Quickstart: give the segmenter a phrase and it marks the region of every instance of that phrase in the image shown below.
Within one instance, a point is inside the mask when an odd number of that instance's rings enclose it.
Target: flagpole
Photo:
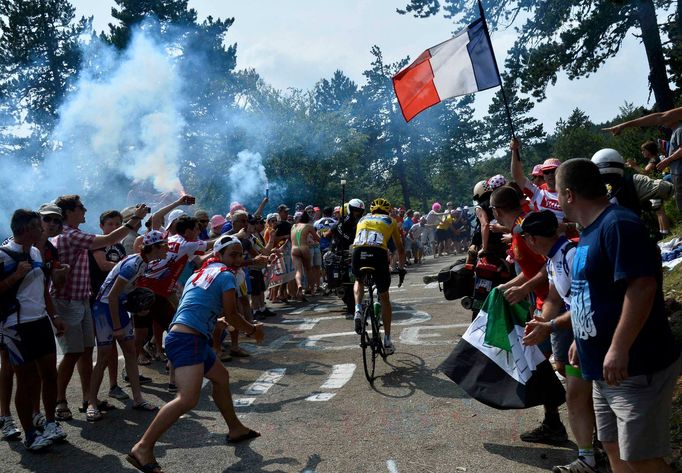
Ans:
[[[512,138],[516,138],[515,131],[508,102],[497,63],[494,50],[490,36],[488,27],[484,11],[481,0],[477,0],[478,5],[481,19],[482,19],[483,23],[484,30],[489,43],[491,46],[491,51],[494,65],[498,78],[500,82],[501,92],[504,104],[509,127],[510,127]]]

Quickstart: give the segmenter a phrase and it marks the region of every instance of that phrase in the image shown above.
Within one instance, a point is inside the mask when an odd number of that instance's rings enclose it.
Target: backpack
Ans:
[[[19,321],[20,309],[20,304],[17,298],[18,290],[24,279],[24,276],[16,282],[6,291],[0,295],[0,323],[4,323],[10,315],[17,313],[17,325]],[[29,253],[16,252],[5,247],[0,247],[0,251],[6,254],[16,263],[26,261],[34,263]],[[4,261],[0,265],[0,281],[9,277],[16,271],[16,267],[11,270],[6,270]]]

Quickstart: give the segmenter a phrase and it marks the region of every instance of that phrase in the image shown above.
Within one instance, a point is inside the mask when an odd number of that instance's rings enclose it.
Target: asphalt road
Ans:
[[[465,330],[471,315],[456,302],[445,301],[436,284],[424,285],[422,276],[436,272],[455,258],[431,259],[425,265],[411,268],[403,288],[391,287],[394,310],[393,338],[398,351],[385,362],[379,360],[374,388],[365,379],[358,337],[353,331],[352,322],[344,319],[341,301],[332,296],[314,298],[308,304],[275,305],[278,316],[268,320],[267,338],[263,345],[243,345],[253,356],[226,363],[231,376],[231,386],[241,420],[247,425],[262,432],[262,437],[240,446],[225,445],[226,426],[209,396],[210,385],[204,388],[200,404],[172,427],[157,446],[156,457],[166,472],[389,472],[533,472],[550,470],[553,465],[571,462],[575,454],[570,445],[561,448],[521,442],[518,434],[537,425],[543,416],[540,408],[517,411],[497,411],[474,401],[436,369]],[[0,443],[0,472],[111,472],[134,471],[123,457],[142,433],[153,415],[130,410],[121,401],[109,400],[121,408],[105,414],[105,419],[94,424],[85,422],[85,414],[74,412],[74,420],[62,424],[69,436],[66,442],[53,446],[48,453],[28,453],[20,442]],[[159,404],[172,399],[165,389],[168,381],[161,363],[142,368],[142,373],[153,377],[155,383],[144,387],[146,399]],[[68,392],[74,411],[79,399],[79,381],[76,374]],[[105,376],[101,394],[106,398],[108,383]]]

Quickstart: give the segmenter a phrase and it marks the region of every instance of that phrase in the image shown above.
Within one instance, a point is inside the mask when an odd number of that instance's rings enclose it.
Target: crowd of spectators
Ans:
[[[0,248],[0,426],[4,440],[17,439],[21,434],[9,410],[16,378],[15,407],[28,451],[39,451],[67,437],[59,423],[73,419],[73,404],[88,422],[99,422],[114,405],[101,398],[100,388],[107,371],[109,398],[130,402],[130,408],[155,414],[160,408],[143,398],[140,386],[152,380],[140,374],[139,366],[162,363],[168,371],[168,392],[179,392],[175,400],[163,407],[128,459],[138,467],[153,466],[153,446],[165,429],[197,402],[196,374],[189,376],[183,356],[190,336],[205,335],[204,373],[214,382],[214,398],[230,428],[229,442],[260,435],[241,424],[234,415],[226,370],[212,367],[215,359],[225,362],[251,355],[239,345],[240,339],[263,339],[263,321],[276,314],[268,306],[294,301],[303,302],[327,289],[326,255],[350,250],[365,203],[356,198],[337,208],[296,204],[293,213],[285,203],[266,216],[267,196],[252,213],[242,203],[233,202],[224,216],[189,210],[197,202],[189,195],[153,212],[144,204],[104,212],[99,216],[100,235],[83,231],[87,209],[78,195],[63,195],[35,210],[17,209],[11,217],[12,235]],[[681,207],[679,162],[682,127],[676,128],[666,150],[653,141],[641,144],[645,167],[609,148],[598,151],[591,160],[547,158],[526,177],[517,139],[511,142],[511,181],[499,174],[475,184],[473,208],[435,202],[427,213],[398,207],[389,212],[400,231],[409,265],[455,253],[466,253],[470,263],[483,256],[508,266],[514,278],[500,286],[508,303],[532,302],[524,343],[539,346],[566,380],[569,422],[579,448],[574,463],[554,467],[559,472],[599,471],[597,448],[603,448],[613,471],[670,471],[662,459],[671,451],[668,430],[672,391],[680,369],[679,352],[663,309],[660,256],[655,241],[670,234],[672,225],[664,210],[664,202],[674,197]],[[541,426],[521,435],[523,441],[554,443],[566,442],[567,434],[556,405],[546,405]],[[617,135],[624,127],[664,124],[682,119],[681,109],[610,128]],[[66,391],[76,368],[80,377],[81,397],[68,400]],[[197,307],[227,315],[216,322],[202,321]],[[214,282],[232,297],[224,300],[210,292]],[[397,271],[397,255],[389,242],[389,269]],[[119,384],[119,378],[130,384],[130,395]],[[119,349],[126,366],[119,372]],[[172,329],[177,323],[195,332]],[[655,216],[648,224],[642,223],[646,214]]]

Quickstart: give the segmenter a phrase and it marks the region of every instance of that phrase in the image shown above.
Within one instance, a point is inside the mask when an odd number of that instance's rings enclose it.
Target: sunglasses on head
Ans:
[[[42,218],[43,222],[48,223],[54,223],[60,225],[62,224],[62,219],[57,217],[45,216],[43,217]]]

